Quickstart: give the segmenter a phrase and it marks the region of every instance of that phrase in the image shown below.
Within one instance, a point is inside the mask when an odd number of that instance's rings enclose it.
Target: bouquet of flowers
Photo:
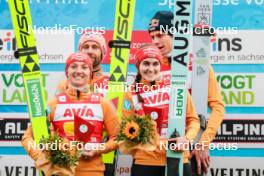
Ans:
[[[145,115],[141,116],[136,115],[131,117],[125,118],[122,120],[120,130],[118,136],[117,134],[117,139],[119,146],[120,151],[123,153],[130,153],[135,149],[141,149],[150,151],[154,151],[156,149],[157,139],[158,139],[156,131],[156,123],[150,117]]]
[[[74,176],[75,174],[75,169],[78,164],[78,161],[81,156],[81,151],[77,150],[78,142],[76,142],[70,143],[68,140],[61,137],[56,133],[54,133],[47,138],[43,138],[40,142],[40,144],[45,147],[44,148],[40,153],[38,158],[35,164],[37,169],[41,170],[44,172],[45,176],[50,176],[54,175],[59,176]]]

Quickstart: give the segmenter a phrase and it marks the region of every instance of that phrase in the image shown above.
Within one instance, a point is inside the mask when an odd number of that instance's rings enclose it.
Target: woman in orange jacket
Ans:
[[[133,176],[149,175],[153,176],[157,175],[161,176],[165,176],[166,152],[164,147],[160,147],[162,142],[166,142],[166,135],[168,124],[168,112],[170,99],[168,90],[166,90],[168,85],[163,82],[160,78],[161,63],[162,55],[157,47],[149,44],[139,49],[136,55],[136,65],[138,69],[138,73],[134,85],[135,89],[131,92],[126,92],[123,105],[123,117],[128,117],[136,113],[141,114],[150,114],[151,118],[155,119],[157,126],[157,131],[160,141],[155,151],[150,151],[139,149],[133,150],[132,154],[134,161],[131,172]],[[179,146],[188,146],[191,140],[193,140],[197,134],[200,128],[199,120],[193,104],[191,97],[188,92],[187,98],[186,121],[186,127],[185,136],[178,137],[175,139]],[[189,154],[188,149],[184,149],[183,147],[180,147],[176,150],[184,151],[184,175],[190,175],[190,168],[188,158]],[[148,112],[154,112],[159,112],[155,114]]]
[[[117,148],[117,142],[114,140],[119,129],[119,124],[115,109],[111,102],[102,97],[100,94],[92,93],[89,90],[89,86],[87,83],[91,77],[92,69],[92,65],[91,60],[87,54],[79,53],[74,53],[67,59],[65,72],[66,72],[68,86],[65,92],[59,94],[52,100],[48,104],[49,113],[48,114],[49,121],[51,122],[52,130],[57,131],[60,136],[71,141],[76,139],[76,132],[85,143],[96,144],[102,144],[102,137],[103,125],[109,134],[109,140],[104,145],[104,147],[91,150],[84,149],[78,165],[76,168],[76,176],[103,176],[105,167],[102,161],[101,154],[106,153]],[[37,160],[41,152],[28,146],[29,142],[34,142],[31,126],[26,131],[22,139],[22,144],[30,156],[35,160]],[[76,113],[81,119],[82,124],[77,129],[76,124],[76,118],[74,117]],[[84,128],[88,123],[93,126],[92,131],[87,131],[91,128]]]

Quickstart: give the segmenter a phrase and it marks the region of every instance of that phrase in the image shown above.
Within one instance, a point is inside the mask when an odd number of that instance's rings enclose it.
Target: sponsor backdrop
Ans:
[[[39,176],[39,175],[35,167],[34,168],[34,164],[33,160],[31,160],[29,156],[13,155],[11,156],[0,156],[0,175],[3,176]]]
[[[264,151],[263,147],[264,141],[264,103],[263,99],[264,63],[263,37],[264,33],[264,0],[213,0],[213,26],[218,32],[211,40],[211,62],[215,70],[218,82],[222,90],[223,99],[226,105],[226,116],[214,144],[223,147],[218,149],[212,148],[211,153],[212,157],[212,167],[209,174],[213,176],[222,175],[264,175],[263,167],[254,163],[263,163]],[[103,0],[96,1],[90,0],[29,0],[30,4],[37,45],[40,58],[42,72],[46,93],[46,97],[49,101],[56,93],[56,86],[64,78],[64,63],[68,55],[77,49],[79,36],[85,30],[90,30],[104,34],[107,40],[111,40],[113,34],[115,6],[115,1]],[[0,175],[36,175],[32,160],[26,154],[20,143],[21,137],[29,123],[24,90],[18,60],[13,57],[16,47],[7,0],[0,0],[1,11],[0,16],[1,20],[0,27],[0,154]],[[143,1],[137,0],[132,40],[129,70],[130,77],[135,71],[133,52],[142,44],[151,41],[146,30],[151,18],[157,10],[172,10],[172,4],[174,0],[153,0]],[[130,172],[130,162],[124,155],[122,165],[118,166],[117,174],[127,176]],[[103,62],[103,69],[107,73],[109,69],[110,48]],[[133,81],[131,76],[129,82]]]
[[[212,165],[212,166],[209,170],[209,175],[214,176],[262,176],[264,175],[264,171],[263,166],[264,158],[256,157],[213,157],[211,161]],[[251,163],[253,164],[248,164]]]

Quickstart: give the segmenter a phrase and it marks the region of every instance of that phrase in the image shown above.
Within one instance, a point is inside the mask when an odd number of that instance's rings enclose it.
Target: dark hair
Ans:
[[[142,78],[141,74],[138,72],[135,79],[135,91],[138,98],[138,100],[140,103],[144,103],[144,100],[142,96],[140,95],[138,89],[139,91],[138,86],[138,82],[139,84]],[[154,81],[150,82],[151,86],[154,85],[155,85],[156,81],[155,83],[155,79]]]
[[[153,31],[161,31],[161,25],[164,28],[168,27],[169,30],[172,26],[173,28],[173,22],[172,24],[173,17],[173,13],[170,11],[159,11],[157,12],[156,12],[154,16],[152,18],[148,27],[148,31],[149,33]],[[172,31],[170,30],[166,31],[163,31],[167,34],[171,36],[174,35],[170,32]],[[155,20],[155,21],[152,20],[156,19]]]
[[[138,100],[140,103],[144,103],[144,101],[141,95],[139,94],[138,89],[138,83],[140,83],[142,77],[139,72],[138,72],[135,79],[135,91],[138,98]]]

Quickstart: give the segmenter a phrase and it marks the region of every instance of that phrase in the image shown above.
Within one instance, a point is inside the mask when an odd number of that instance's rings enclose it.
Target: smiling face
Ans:
[[[99,65],[100,65],[102,58],[102,53],[100,48],[98,44],[94,41],[88,41],[86,42],[85,42],[82,46],[80,51],[87,54],[92,58],[93,68],[95,68]]]
[[[161,31],[152,31],[151,33],[150,31],[150,36],[152,40],[152,44],[153,43],[159,48],[161,52],[164,57],[168,56],[169,54],[172,50],[172,37],[169,35],[162,33],[159,32]]]
[[[147,81],[151,82],[159,79],[160,73],[160,63],[157,59],[153,58],[146,58],[148,59],[144,59],[139,65],[139,73],[141,74],[142,78],[146,80]]]
[[[71,85],[75,87],[80,88],[86,85],[90,79],[91,71],[89,68],[89,66],[84,62],[74,62],[72,63],[71,63],[68,69],[68,80]]]

